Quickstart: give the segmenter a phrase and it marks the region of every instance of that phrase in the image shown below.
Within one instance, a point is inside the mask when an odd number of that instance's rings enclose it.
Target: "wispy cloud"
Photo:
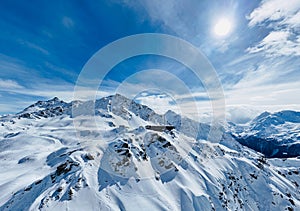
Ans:
[[[49,55],[49,52],[44,48],[36,44],[22,39],[18,39],[17,42],[22,45],[24,45],[29,48],[33,49],[42,53],[42,54]]]
[[[123,0],[124,3],[137,11],[145,11],[144,18],[146,13],[151,22],[157,25],[164,31],[171,33],[186,39],[195,44],[202,44],[203,39],[210,39],[213,32],[213,26],[219,18],[224,16],[229,19],[234,19],[235,14],[238,4],[236,1],[228,0],[224,4],[217,2],[212,2],[208,5],[205,1],[191,0],[179,1],[165,0],[163,3],[159,0],[147,0],[138,2],[131,0]],[[215,43],[216,39],[214,42],[215,45],[219,44],[219,49],[224,52],[227,48],[228,43],[221,42]]]
[[[19,89],[17,90],[24,88],[23,86],[22,86],[17,82],[13,80],[10,80],[0,79],[0,90],[4,90]]]
[[[139,93],[144,91],[151,90],[159,90],[162,92],[169,93],[174,96],[177,96],[190,93],[190,90],[185,82],[174,74],[163,70],[155,69],[148,69],[136,73],[129,77],[128,77],[118,86],[117,91],[127,96],[134,96]]]
[[[19,111],[22,111],[26,106],[30,105],[31,102],[27,102],[23,100],[24,101],[14,101],[14,103],[12,104],[10,103],[0,102],[0,115],[3,115],[15,113]]]
[[[259,7],[253,10],[251,14],[247,17],[249,20],[249,26],[252,27],[259,25],[260,26],[267,26],[271,30],[269,34],[264,38],[259,43],[254,46],[247,49],[247,52],[254,53],[263,52],[265,56],[269,57],[276,56],[300,56],[300,20],[300,1],[298,0],[283,1],[279,0],[266,0],[261,3]]]
[[[70,82],[67,82],[62,79],[58,78],[52,79],[48,79],[39,74],[38,71],[33,68],[27,66],[26,63],[14,58],[0,54],[0,92],[1,96],[0,101],[0,113],[8,113],[17,112],[23,109],[27,106],[34,102],[38,99],[42,100],[52,98],[55,96],[67,101],[71,101],[73,98],[74,84]],[[86,93],[91,93],[87,91]]]
[[[51,71],[53,73],[58,73],[62,74],[55,77],[48,78],[43,75],[37,67],[37,69],[29,65],[25,62],[18,59],[14,58],[1,54],[0,55],[0,86],[3,90],[4,88],[8,90],[9,89],[36,89],[43,88],[47,89],[51,85],[62,88],[63,87],[71,87],[74,85],[72,82],[67,82],[61,77],[63,73],[69,81],[72,81],[73,78],[76,78],[76,74],[63,68],[56,66],[49,62],[45,61],[45,66],[48,68],[47,71]],[[17,91],[23,91],[21,90],[14,90]]]
[[[258,24],[266,24],[263,22],[268,22],[268,24],[274,23],[278,25],[283,25],[286,23],[291,23],[295,24],[300,25],[299,21],[296,21],[296,17],[299,16],[300,1],[298,0],[291,0],[287,1],[277,0],[264,0],[260,5],[258,8],[254,9],[250,15],[248,17],[249,21],[249,26],[252,27]]]
[[[66,16],[62,18],[62,24],[67,28],[72,28],[74,25],[74,21],[69,17]]]
[[[262,52],[268,57],[279,56],[299,56],[300,54],[300,37],[299,35],[295,37],[294,33],[293,33],[289,31],[272,31],[258,44],[256,46],[248,48],[247,52],[251,53],[255,53]]]
[[[161,93],[156,93],[150,90],[148,91],[150,92],[146,91],[144,92],[134,98],[135,101],[142,104],[146,105],[150,107],[155,111],[160,114],[163,114],[169,110],[171,110],[175,112],[180,113],[180,109],[178,105],[176,103],[172,96],[168,96],[167,94]]]
[[[52,98],[55,96],[61,99],[66,101],[79,100],[88,100],[93,99],[96,97],[103,97],[108,95],[112,93],[107,90],[103,90],[99,91],[81,87],[78,88],[78,96],[82,96],[79,98],[74,99],[74,85],[72,84],[63,84],[59,85],[55,84],[50,84],[38,83],[36,84],[36,88],[30,88],[14,85],[14,83],[11,84],[10,87],[6,87],[5,89],[1,89],[1,80],[0,82],[0,91],[6,91],[13,95],[29,96],[33,98],[48,99]]]

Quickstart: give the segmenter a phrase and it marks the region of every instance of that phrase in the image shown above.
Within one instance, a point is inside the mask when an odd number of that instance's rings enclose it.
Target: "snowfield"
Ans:
[[[262,154],[240,144],[250,136],[265,138],[271,136],[278,141],[288,135],[291,144],[299,143],[299,119],[292,113],[276,115],[283,119],[289,118],[290,121],[279,122],[267,117],[274,114],[265,114],[247,126],[232,125],[227,128],[220,143],[211,143],[205,140],[210,128],[208,124],[201,124],[170,111],[163,115],[156,114],[153,110],[117,94],[95,101],[95,110],[90,102],[75,102],[67,103],[56,98],[46,101],[39,101],[18,114],[0,117],[0,210],[160,210],[300,210],[300,159],[296,156],[285,158],[275,157],[267,158]],[[176,130],[159,132],[145,129],[145,125],[162,125],[171,124],[175,126]],[[266,128],[276,129],[275,132],[260,134],[263,130],[270,131]]]

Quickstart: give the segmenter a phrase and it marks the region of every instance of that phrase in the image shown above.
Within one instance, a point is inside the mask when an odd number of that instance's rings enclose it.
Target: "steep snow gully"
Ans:
[[[263,113],[246,125],[238,125],[229,122],[224,125],[224,132],[220,143],[213,143],[206,141],[210,128],[209,124],[200,123],[169,111],[161,116],[147,106],[139,104],[118,94],[97,100],[94,104],[90,102],[75,101],[67,103],[56,98],[46,101],[39,101],[17,114],[4,116],[0,120],[0,210],[151,210],[300,210],[300,162],[299,155],[300,113],[293,111],[283,111],[271,114],[267,112]],[[173,125],[175,129],[158,131],[146,129],[146,125],[165,125]],[[91,114],[91,105],[95,105]]]

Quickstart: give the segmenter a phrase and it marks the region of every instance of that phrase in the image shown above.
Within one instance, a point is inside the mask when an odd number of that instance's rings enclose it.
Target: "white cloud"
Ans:
[[[293,39],[294,33],[287,31],[272,31],[258,44],[256,46],[248,48],[246,52],[253,53],[264,52],[267,57],[280,56],[282,55],[287,56],[300,56],[300,38],[299,34],[295,39]]]
[[[291,0],[287,1],[277,0],[266,0],[261,3],[259,7],[253,10],[251,14],[247,17],[249,20],[249,26],[253,27],[257,25],[261,25],[266,26],[272,30],[267,36],[256,45],[247,49],[247,52],[254,53],[263,52],[265,56],[269,57],[276,56],[300,56],[300,34],[299,36],[300,28],[300,0]]]
[[[250,121],[263,112],[267,111],[272,113],[284,110],[291,110],[300,111],[300,106],[295,104],[293,105],[255,105],[235,104],[237,105],[230,105],[226,107],[226,117],[227,121],[229,121],[240,124],[246,123]]]
[[[298,82],[291,83],[269,84],[257,86],[253,85],[254,86],[243,86],[245,87],[240,86],[240,88],[226,91],[226,103],[229,105],[238,105],[242,104],[254,106],[265,106],[284,105],[287,107],[290,105],[300,105],[300,88]]]
[[[288,83],[275,85],[255,86],[245,86],[242,88],[225,91],[226,99],[226,112],[225,110],[226,119],[235,123],[246,123],[264,111],[274,112],[284,110],[296,110],[300,111],[300,89],[297,82],[294,83]],[[159,113],[163,113],[170,109],[173,110],[182,115],[201,122],[211,122],[213,114],[213,110],[211,105],[211,101],[185,101],[179,104],[173,105],[169,105],[169,101],[167,97],[160,100],[159,96],[150,96],[146,97],[142,97],[138,98],[142,103],[152,108]],[[194,93],[193,96],[205,96],[205,93]],[[185,97],[185,95],[177,97]]]
[[[13,74],[16,75],[26,78],[27,75],[28,77],[28,73],[29,69],[27,68],[25,68],[24,62],[22,62],[19,60],[5,55],[0,53],[0,77],[2,77],[7,78],[11,76],[11,73],[15,73]],[[32,77],[32,74],[31,75]]]
[[[163,114],[169,110],[171,110],[177,113],[181,113],[180,108],[176,104],[174,99],[172,99],[172,97],[162,93],[152,94],[145,96],[142,95],[147,93],[148,92],[144,92],[135,98],[133,99],[136,101],[140,103],[148,106],[154,110],[156,112],[160,114]],[[169,104],[172,102],[174,102],[174,104]]]
[[[39,97],[44,98],[51,98],[55,96],[68,101],[72,100],[73,96],[74,84],[70,83],[58,78],[56,79],[51,79],[41,78],[37,70],[27,67],[25,63],[17,59],[1,54],[0,55],[0,91],[5,92],[1,95],[5,96],[10,94],[14,95],[16,94],[21,95],[20,98],[23,98],[22,95],[27,96]],[[45,64],[51,69],[68,75],[72,77],[71,73],[64,69],[53,65],[50,62]],[[84,90],[85,96],[89,96],[88,94],[92,90]],[[7,79],[13,74],[16,78],[15,80]],[[2,99],[1,103],[6,101]],[[9,102],[12,104],[15,102]]]
[[[234,83],[229,83],[225,81],[225,89],[229,90],[248,89],[253,90],[253,87],[264,86],[271,84],[277,84],[281,83],[294,82],[298,81],[299,74],[297,74],[298,70],[298,65],[300,65],[300,61],[293,59],[289,58],[285,58],[279,59],[273,58],[263,59],[262,61],[258,61],[254,58],[247,60],[242,60],[239,58],[237,58],[238,63],[232,62],[235,64],[232,66],[225,66],[229,69],[233,69],[230,74],[234,76],[230,77],[232,78],[238,75],[242,76]],[[290,76],[294,74],[294,77]],[[259,95],[261,93],[256,93]],[[242,64],[239,61],[241,60]],[[231,80],[233,79],[226,79]]]
[[[12,80],[8,80],[0,79],[0,91],[10,90],[13,89],[21,89],[25,87],[21,86],[18,82]]]
[[[276,21],[281,25],[292,20],[296,20],[294,17],[299,16],[300,2],[299,0],[290,0],[286,1],[278,0],[264,0],[262,2],[258,8],[254,9],[250,15],[248,17],[249,21],[250,19],[249,26],[251,27],[255,26],[255,25],[263,23],[265,21]],[[300,24],[298,20],[296,24]]]
[[[18,101],[14,101],[14,103],[8,102],[0,102],[0,115],[5,114],[3,115],[7,114],[10,114],[15,113],[20,111],[32,103],[33,102]]]
[[[294,14],[294,15],[287,19],[283,21],[282,20],[282,24],[288,24],[292,27],[295,28],[300,27],[300,20],[299,22],[300,18],[300,11],[298,11],[298,12]]]

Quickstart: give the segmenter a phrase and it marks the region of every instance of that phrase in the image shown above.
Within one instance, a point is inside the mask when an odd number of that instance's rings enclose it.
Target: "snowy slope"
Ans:
[[[0,125],[0,210],[227,210],[299,210],[300,204],[299,174],[300,170],[300,159],[295,158],[281,159],[265,159],[261,154],[241,145],[233,139],[230,134],[225,135],[221,144],[213,144],[204,140],[209,126],[182,118],[170,111],[165,115],[159,115],[149,108],[131,101],[120,95],[100,99],[95,102],[95,117],[91,118],[96,124],[92,123],[89,109],[93,102],[78,102],[66,103],[55,98],[51,100],[37,103],[18,114],[2,117]],[[167,122],[179,128],[170,132],[158,132],[144,129],[147,124],[163,124]],[[74,124],[80,124],[79,128],[74,129]]]

